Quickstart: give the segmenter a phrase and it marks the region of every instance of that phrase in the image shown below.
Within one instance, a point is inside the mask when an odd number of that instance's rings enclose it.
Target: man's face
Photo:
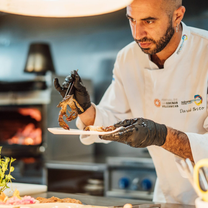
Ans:
[[[140,47],[143,52],[147,54],[152,55],[158,53],[164,49],[167,45],[171,39],[174,34],[174,29],[172,26],[172,18],[168,16],[166,12],[161,5],[163,0],[135,0],[131,5],[127,7],[127,16],[129,19],[133,37]]]

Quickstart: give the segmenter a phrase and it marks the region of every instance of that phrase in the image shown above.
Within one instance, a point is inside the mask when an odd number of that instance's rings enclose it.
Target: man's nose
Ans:
[[[134,39],[139,40],[147,36],[147,33],[145,29],[143,28],[145,27],[143,27],[137,23],[133,26],[132,31]]]

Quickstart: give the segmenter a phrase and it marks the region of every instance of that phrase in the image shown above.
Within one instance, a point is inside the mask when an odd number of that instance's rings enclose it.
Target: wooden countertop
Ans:
[[[67,198],[67,197],[80,200],[83,204],[99,206],[121,206],[127,203],[136,204],[142,204],[147,203],[145,204],[150,204],[150,202],[149,201],[145,201],[130,199],[116,198],[106,197],[88,196],[90,195],[74,194],[63,193],[53,192],[44,192],[46,193],[42,193],[31,195],[35,198],[38,197],[42,197],[49,198],[53,196],[61,198]],[[161,208],[195,208],[195,206],[189,205],[171,204],[161,204]]]

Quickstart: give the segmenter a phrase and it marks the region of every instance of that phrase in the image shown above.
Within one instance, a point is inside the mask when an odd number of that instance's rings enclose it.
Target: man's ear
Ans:
[[[175,28],[178,24],[179,25],[183,18],[186,10],[184,6],[180,6],[177,10],[174,11],[174,19],[173,17],[174,22],[174,26]]]

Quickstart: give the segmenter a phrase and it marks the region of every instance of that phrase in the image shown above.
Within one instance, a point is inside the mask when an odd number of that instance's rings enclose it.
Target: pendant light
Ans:
[[[50,49],[50,45],[47,43],[31,43],[30,45],[26,63],[25,67],[24,72],[30,73],[34,73],[38,75],[45,75],[47,71],[55,72],[55,71],[51,54]]]
[[[0,0],[0,11],[2,12],[15,14],[31,16],[46,17],[76,17],[89,16],[103,14],[115,11],[123,8],[130,4],[134,0]]]

